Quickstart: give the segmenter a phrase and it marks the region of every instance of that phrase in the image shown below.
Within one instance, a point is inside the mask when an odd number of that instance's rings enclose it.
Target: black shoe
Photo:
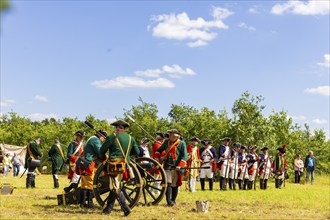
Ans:
[[[123,209],[125,217],[126,216],[127,216],[132,212],[131,207],[130,209],[127,205],[127,207]]]

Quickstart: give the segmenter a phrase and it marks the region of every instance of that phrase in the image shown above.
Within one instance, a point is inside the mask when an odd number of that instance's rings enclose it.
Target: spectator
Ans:
[[[4,166],[4,176],[7,176],[9,172],[11,164],[10,155],[11,154],[7,153],[4,158],[3,162]]]
[[[300,155],[299,153],[294,161],[294,165],[295,177],[295,183],[300,183],[300,178],[303,173],[303,171],[304,165]]]
[[[17,177],[20,171],[20,167],[22,163],[22,160],[18,154],[14,153],[14,155],[12,159],[11,158],[11,162],[13,165],[14,170],[13,174],[14,178],[16,175]]]
[[[314,173],[316,164],[316,160],[314,156],[313,155],[313,151],[309,151],[308,154],[308,155],[305,160],[306,176],[306,184],[308,184],[309,178],[310,174],[311,176],[311,184],[314,184]]]

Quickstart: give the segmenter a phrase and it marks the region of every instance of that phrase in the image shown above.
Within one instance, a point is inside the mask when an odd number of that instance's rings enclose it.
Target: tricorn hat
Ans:
[[[250,147],[249,150],[253,150],[257,149],[257,146],[254,145]]]
[[[74,135],[82,137],[85,137],[85,131],[81,130],[78,130],[77,133],[76,131]]]
[[[284,145],[283,143],[282,148],[277,148],[277,149],[280,153],[285,154],[286,152],[286,150],[285,149],[287,145],[285,143]]]
[[[100,129],[99,131],[98,129],[98,133],[99,133],[105,137],[107,137],[107,132],[104,130]]]
[[[268,150],[268,147],[265,147],[261,148],[262,152],[264,150]]]
[[[165,134],[162,132],[156,132],[156,135],[161,136],[159,137],[165,138]]]
[[[200,142],[204,145],[211,144],[212,142],[213,141],[209,139],[205,139]]]
[[[190,139],[191,143],[193,141],[201,142],[201,141],[198,137],[194,137]]]
[[[181,136],[181,133],[176,129],[171,129],[166,132],[168,133],[170,134],[171,133],[177,134]]]
[[[233,146],[233,148],[240,148],[241,146],[241,144],[237,142],[238,143],[234,143]]]
[[[221,139],[221,141],[228,141],[232,140],[228,137],[224,137],[226,138]]]
[[[247,148],[243,145],[241,145],[240,149],[244,149],[245,150]]]
[[[41,142],[43,140],[39,137],[34,140],[37,141]]]
[[[142,144],[146,143],[150,141],[148,138],[145,138],[141,140],[141,144]]]
[[[111,124],[111,125],[116,127],[120,126],[124,126],[122,127],[126,128],[130,127],[129,123],[125,121],[121,120],[118,120],[112,123]]]

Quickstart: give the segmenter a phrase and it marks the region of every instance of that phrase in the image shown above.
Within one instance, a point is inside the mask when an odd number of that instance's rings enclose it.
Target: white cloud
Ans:
[[[304,92],[313,94],[326,96],[330,96],[330,86],[318,86],[320,87],[312,88],[308,88],[304,90]]]
[[[11,106],[16,103],[16,101],[12,99],[1,99],[0,106],[4,107],[8,107]]]
[[[307,119],[304,115],[300,115],[294,116],[296,115],[290,116],[288,115],[289,118],[292,118],[292,120],[299,121],[304,121]]]
[[[317,119],[313,119],[312,122],[319,125],[323,124],[327,124],[327,120],[321,119],[315,118]]]
[[[212,8],[212,12],[211,13],[213,17],[217,20],[222,20],[227,18],[231,15],[234,14],[234,13],[225,8],[222,8],[213,6]]]
[[[48,114],[37,113],[33,113],[27,116],[27,117],[31,119],[33,121],[41,121],[47,118],[49,119],[52,118],[56,119],[56,120],[60,118],[55,114],[54,113]]]
[[[320,66],[324,66],[322,67],[330,68],[330,54],[324,54],[324,62],[320,63],[317,64]]]
[[[246,23],[242,22],[238,25],[241,29],[242,28],[252,31],[255,31],[256,29],[256,28],[252,26],[248,26]]]
[[[214,19],[214,20],[207,21],[203,18],[199,17],[195,20],[189,18],[188,14],[184,12],[179,14],[165,14],[154,16],[150,19],[157,24],[151,29],[152,31],[152,35],[156,37],[169,39],[174,40],[188,41],[187,44],[190,47],[195,47],[204,46],[216,38],[217,34],[216,32],[212,32],[211,29],[228,29],[228,26],[224,24],[222,20],[225,19],[232,14],[234,14],[227,9],[217,7],[213,7],[211,13]]]
[[[248,11],[249,13],[254,14],[260,14],[260,12],[258,8],[260,8],[258,6],[254,6],[248,9]]]
[[[48,98],[44,96],[36,95],[34,98],[35,100],[43,102],[48,102]]]
[[[194,75],[196,74],[192,69],[188,68],[184,69],[178,65],[176,64],[175,64],[171,66],[165,65],[161,68],[153,69],[149,69],[142,71],[137,71],[134,73],[138,76],[151,77],[155,77],[155,78],[159,77],[163,74],[169,74],[170,77],[175,78],[181,78],[182,76],[189,75]]]
[[[161,78],[159,78],[155,80],[145,80],[141,78],[137,77],[128,77],[122,76],[124,77],[118,77],[114,79],[110,80],[105,80],[95,81],[91,83],[94,86],[98,88],[109,89],[113,89],[132,88],[171,88],[175,87],[174,83],[167,79]]]
[[[323,0],[317,1],[313,0],[305,1],[291,0],[285,3],[279,3],[273,6],[271,10],[271,13],[278,15],[282,15],[285,13],[289,13],[303,15],[324,15],[329,14],[330,9],[330,5],[329,0]]]

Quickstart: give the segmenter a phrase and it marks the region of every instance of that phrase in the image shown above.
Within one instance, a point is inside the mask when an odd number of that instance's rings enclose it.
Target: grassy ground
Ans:
[[[154,220],[163,219],[175,220],[186,219],[293,219],[330,219],[330,181],[329,177],[324,177],[316,176],[316,181],[314,185],[297,185],[287,182],[285,188],[279,189],[275,189],[273,182],[269,183],[269,189],[265,191],[258,190],[246,191],[219,191],[219,182],[215,183],[215,191],[199,191],[199,183],[197,183],[197,193],[192,193],[188,192],[183,185],[177,200],[177,205],[171,208],[165,206],[165,199],[157,206],[146,207],[140,206],[135,207],[132,213],[127,218],[123,217],[123,212],[118,209],[108,215],[101,214],[101,207],[95,210],[88,210],[80,209],[78,205],[62,206],[58,206],[57,203],[56,195],[61,194],[63,187],[68,186],[68,181],[65,176],[60,176],[60,189],[53,189],[52,175],[40,175],[36,177],[36,189],[25,189],[25,176],[21,178],[9,176],[0,178],[2,183],[12,183],[15,188],[12,195],[0,195],[0,219],[99,219],[119,219],[123,218],[128,219],[146,220],[150,219]],[[209,213],[196,213],[196,200],[209,200]]]

